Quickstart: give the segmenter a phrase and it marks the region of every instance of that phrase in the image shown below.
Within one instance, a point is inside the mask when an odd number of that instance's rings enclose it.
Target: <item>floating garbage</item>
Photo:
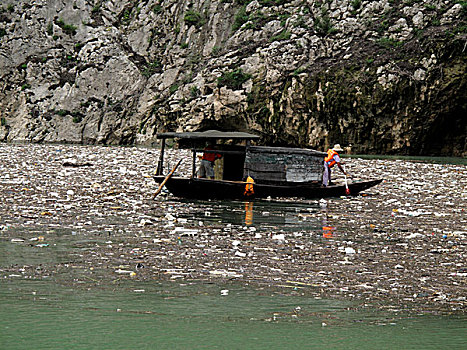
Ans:
[[[243,258],[247,256],[247,254],[239,251],[238,250],[235,252],[235,256],[241,257]]]
[[[140,224],[140,226],[153,225],[153,222],[149,219],[142,219],[140,222],[139,226]]]
[[[255,202],[252,217],[245,220],[245,203],[237,201],[191,201],[178,199],[169,193],[153,202],[152,196],[157,186],[151,176],[156,169],[159,153],[157,149],[146,148],[63,145],[24,145],[0,144],[0,210],[2,214],[0,241],[7,253],[6,262],[0,269],[0,278],[66,276],[68,271],[81,283],[97,283],[106,278],[115,281],[133,278],[137,280],[179,279],[222,280],[237,279],[241,282],[283,288],[294,292],[298,289],[316,298],[329,297],[346,297],[387,305],[410,304],[422,299],[425,308],[445,307],[450,310],[465,310],[467,306],[465,295],[467,224],[467,169],[466,165],[426,163],[403,160],[350,158],[354,176],[362,180],[385,178],[384,182],[359,196],[318,200],[286,199],[271,199]],[[31,259],[29,265],[15,264],[21,254],[50,255],[56,245],[63,249],[65,241],[70,258],[63,261]],[[176,164],[180,158],[190,157],[190,151],[170,149],[166,154],[168,163]],[[192,162],[182,162],[177,171],[180,175],[190,175]],[[338,171],[332,174],[337,182],[344,179]]]
[[[176,227],[171,233],[176,235],[183,236],[194,236],[198,234],[200,230],[196,229],[190,229],[182,227]]]
[[[48,245],[50,244],[42,243],[40,244],[36,244],[35,247],[42,248],[50,246]]]
[[[285,234],[274,234],[272,237],[273,240],[277,240],[281,241],[285,240]]]
[[[175,221],[176,219],[176,217],[169,213],[165,215],[165,219],[169,221]]]

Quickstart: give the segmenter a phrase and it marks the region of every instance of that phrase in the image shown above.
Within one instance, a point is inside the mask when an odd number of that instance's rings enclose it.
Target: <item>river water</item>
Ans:
[[[385,182],[361,196],[329,199],[324,201],[292,199],[247,202],[235,201],[186,201],[164,193],[153,202],[152,195],[157,187],[151,179],[159,152],[152,149],[50,145],[0,145],[0,199],[0,344],[2,349],[97,348],[119,349],[138,348],[196,349],[211,348],[303,348],[420,349],[463,348],[467,342],[465,309],[466,301],[466,162],[416,162],[406,159],[352,159],[347,162],[351,172],[363,179],[383,177]],[[168,161],[174,163],[180,153],[169,153]],[[64,166],[68,162],[89,165],[77,167]],[[189,172],[190,165],[188,161],[181,171]]]
[[[465,330],[466,318],[462,316],[405,315],[369,310],[363,312],[354,310],[350,302],[324,300],[255,289],[233,284],[222,285],[201,283],[122,283],[97,288],[67,288],[48,280],[36,281],[19,280],[2,283],[0,289],[0,324],[2,349],[45,349],[56,348],[91,349],[143,349],[147,348],[168,349],[231,349],[256,348],[260,349],[311,348],[340,349],[345,348],[374,349],[461,349],[467,340]]]

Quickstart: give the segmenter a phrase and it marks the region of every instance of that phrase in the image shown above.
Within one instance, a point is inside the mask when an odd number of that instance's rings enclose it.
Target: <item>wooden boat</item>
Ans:
[[[256,135],[240,132],[223,132],[211,130],[206,132],[162,133],[156,136],[162,140],[161,151],[155,178],[156,182],[161,183],[165,182],[165,186],[169,192],[178,197],[202,199],[239,199],[296,197],[305,198],[316,198],[337,197],[346,195],[346,186],[334,184],[326,187],[321,186],[325,153],[309,149],[255,146],[251,145],[251,141],[260,139]],[[166,139],[177,139],[180,147],[189,147],[192,151],[192,173],[191,177],[172,176],[172,171],[168,176],[164,176],[164,156]],[[216,145],[215,150],[203,152],[213,152],[221,154],[222,158],[217,161],[215,179],[197,178],[197,154],[202,153],[207,141],[222,142]],[[352,182],[348,184],[350,195],[354,195],[380,183],[382,179],[370,181]],[[254,180],[253,184],[247,182],[248,176]],[[246,191],[247,187],[252,185],[252,191]]]

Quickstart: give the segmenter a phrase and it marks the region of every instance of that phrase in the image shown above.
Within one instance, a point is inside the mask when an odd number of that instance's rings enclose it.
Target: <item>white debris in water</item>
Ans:
[[[192,229],[181,227],[176,227],[171,233],[175,235],[186,236],[194,236],[198,234],[200,230],[196,229]]]
[[[276,234],[272,236],[273,241],[274,240],[278,240],[281,241],[285,240],[285,234]]]
[[[333,198],[322,200],[272,199],[252,202],[254,226],[246,220],[244,202],[200,201],[181,200],[169,194],[151,199],[158,186],[151,177],[155,170],[159,154],[158,149],[61,145],[18,145],[0,144],[0,209],[2,213],[1,238],[4,244],[41,254],[66,240],[72,242],[71,258],[84,263],[12,265],[4,268],[0,278],[52,275],[57,269],[90,267],[87,272],[108,271],[112,279],[136,278],[213,279],[240,279],[249,282],[254,281],[293,290],[301,288],[319,299],[321,291],[358,298],[389,298],[414,300],[414,295],[426,305],[439,303],[451,308],[465,308],[464,290],[467,261],[465,250],[467,219],[467,167],[463,165],[426,163],[389,159],[347,159],[354,181],[382,178],[384,182],[355,197]],[[182,157],[186,157],[177,171],[177,175],[191,175],[190,151],[168,149],[166,156],[166,169],[171,167]],[[75,166],[63,168],[65,159],[75,160]],[[343,177],[337,170],[332,177],[338,183]],[[78,166],[90,161],[93,165],[84,167]],[[133,273],[131,267],[144,266]]]
[[[176,217],[169,213],[165,215],[165,219],[169,221],[175,221],[176,219]]]

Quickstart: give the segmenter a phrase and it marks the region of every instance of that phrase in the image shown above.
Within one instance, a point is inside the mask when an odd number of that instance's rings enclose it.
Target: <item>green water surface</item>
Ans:
[[[467,317],[463,315],[440,315],[406,313],[394,310],[390,311],[371,306],[363,307],[357,302],[317,299],[289,289],[283,291],[224,282],[214,283],[175,280],[171,282],[118,280],[100,280],[97,274],[94,281],[86,282],[79,269],[67,269],[64,277],[58,272],[45,279],[46,273],[42,273],[34,280],[34,271],[18,272],[0,279],[0,349],[429,349],[467,349]],[[8,238],[0,239],[0,267],[29,265],[39,268],[55,264],[71,264],[82,261],[79,253],[109,239],[106,235],[76,234],[70,230],[58,229],[48,233],[50,245],[41,249],[36,245],[42,242],[29,240],[44,233],[17,225],[10,228],[13,232]],[[250,207],[253,223],[259,232],[266,232],[278,226],[285,231],[299,231],[305,228],[311,232],[310,239],[320,239],[325,222],[315,214],[324,210],[316,200],[298,203],[257,201]],[[223,228],[228,224],[239,227],[249,226],[246,222],[247,209],[244,202],[174,202],[173,206],[190,222],[204,221],[204,225]],[[23,243],[12,243],[9,237],[24,237]]]
[[[102,287],[74,286],[63,286],[51,280],[24,280],[19,279],[0,283],[0,348],[5,349],[462,349],[467,343],[466,318],[462,316],[409,315],[368,310],[357,312],[349,302],[331,301],[296,295],[287,295],[266,290],[256,290],[232,284],[222,286],[199,282],[194,283],[164,282],[127,282],[118,285]]]

